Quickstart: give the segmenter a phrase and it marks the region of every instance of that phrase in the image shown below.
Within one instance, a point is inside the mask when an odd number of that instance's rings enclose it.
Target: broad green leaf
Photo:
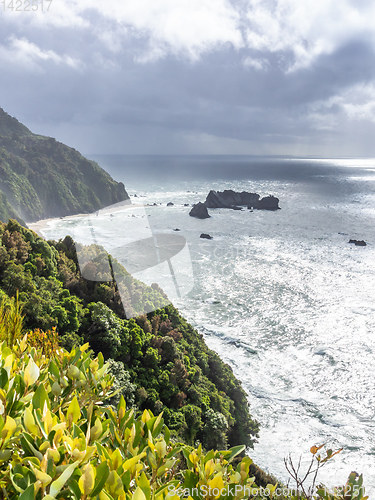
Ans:
[[[161,497],[164,498],[166,493],[168,493],[169,489],[173,487],[175,489],[176,489],[180,486],[180,482],[176,480],[172,480],[174,481],[170,481],[166,484],[160,487],[155,493],[155,498],[157,498],[164,493],[165,494]]]
[[[24,418],[23,418],[25,429],[30,433],[39,436],[40,434],[39,427],[36,425],[35,420],[29,408],[26,408],[24,414]]]
[[[99,418],[97,418],[93,427],[91,428],[90,433],[90,440],[93,441],[97,440],[102,434],[103,432],[103,427],[101,422]]]
[[[143,471],[139,479],[138,480],[138,488],[139,486],[145,495],[146,499],[146,500],[150,500],[151,498],[151,488],[150,483],[144,472]]]
[[[124,470],[126,470],[130,469],[139,461],[145,456],[146,456],[146,452],[142,452],[141,454],[135,456],[130,459],[126,460],[122,465]]]
[[[100,352],[99,352],[97,357],[99,365],[99,369],[100,367],[101,369],[104,364],[104,358],[102,353]]]
[[[222,452],[221,452],[225,459],[229,461],[229,462],[233,460],[233,458],[244,451],[246,447],[245,445],[241,445],[230,448],[229,450]]]
[[[71,477],[66,483],[69,488],[75,496],[77,500],[78,499],[81,499],[81,491],[79,487],[78,483],[74,477]],[[43,499],[44,500],[44,496]]]
[[[5,449],[7,450],[1,450],[0,453],[0,462],[9,460],[9,458],[13,455],[13,451],[9,449]]]
[[[34,500],[34,486],[32,483],[18,498],[18,500]]]
[[[72,400],[69,406],[66,414],[66,418],[68,422],[69,427],[70,427],[72,423],[76,423],[78,420],[81,414],[81,412],[78,401],[76,395]]]
[[[219,498],[221,495],[221,491],[225,490],[224,489],[224,484],[222,476],[222,473],[218,473],[213,479],[208,482],[208,485],[211,490],[211,491],[216,489],[218,491],[218,495],[215,495],[214,498]]]
[[[110,463],[112,471],[113,470],[117,470],[121,465],[123,461],[123,458],[121,454],[119,449],[117,448],[112,454],[111,459],[111,463]]]
[[[50,373],[55,377],[58,379],[60,378],[60,372],[56,364],[52,359],[49,365],[49,373]]]
[[[183,482],[183,487],[188,489],[190,490],[195,487],[199,479],[199,478],[193,471],[187,470],[185,474],[184,483]]]
[[[68,378],[72,380],[75,380],[79,378],[81,372],[80,372],[79,368],[74,365],[70,365],[68,368],[67,373]]]
[[[6,390],[8,382],[8,371],[3,368],[1,368],[0,375],[0,387]]]
[[[44,472],[39,470],[35,467],[33,465],[30,461],[29,463],[30,463],[31,470],[32,469],[37,480],[40,481],[43,486],[47,486],[52,480],[52,479],[49,475]]]
[[[83,475],[80,478],[78,482],[80,490],[81,490],[82,494],[86,496],[90,494],[94,488],[95,479],[94,470],[91,464],[87,464],[85,467]]]
[[[137,487],[134,493],[133,492],[132,500],[146,500],[146,497],[144,493],[140,487]]]
[[[51,391],[51,393],[55,396],[60,396],[62,389],[59,383],[55,381],[52,386]]]
[[[77,461],[65,468],[65,469],[58,479],[53,482],[50,487],[50,494],[54,499],[58,493],[59,493],[73,473],[76,468],[79,464],[79,461]]]
[[[1,432],[1,438],[5,440],[9,439],[14,433],[17,427],[17,425],[15,421],[12,417],[8,416],[7,415],[5,423]]]
[[[170,439],[170,431],[168,427],[166,426],[164,426],[163,432],[165,441],[168,446]]]
[[[50,402],[48,396],[48,395],[45,389],[44,384],[40,384],[34,394],[32,401],[33,407],[36,409],[41,409],[41,411],[44,407],[44,404],[47,403],[47,407],[49,408],[50,406]]]
[[[109,493],[116,498],[120,495],[124,494],[123,484],[122,483],[121,479],[117,473],[117,472],[112,470],[109,474],[106,482]]]
[[[164,423],[164,421],[162,417],[163,413],[160,413],[156,419],[153,426],[152,434],[155,439],[160,433],[163,427]]]
[[[215,452],[212,450],[210,450],[206,455],[204,458],[203,462],[204,464],[208,462],[208,461],[213,459],[215,455]],[[223,454],[224,458],[226,458],[225,455],[224,456]]]
[[[157,442],[155,446],[156,450],[158,454],[158,456],[163,458],[166,454],[166,444],[163,438],[162,440]]]
[[[93,497],[97,496],[100,493],[104,486],[106,482],[109,475],[110,470],[108,465],[107,462],[103,462],[97,467],[96,472],[96,479],[95,483],[94,488],[91,495]]]

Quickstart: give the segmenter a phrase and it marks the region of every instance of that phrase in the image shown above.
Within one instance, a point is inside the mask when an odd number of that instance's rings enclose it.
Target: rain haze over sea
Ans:
[[[193,267],[194,287],[174,303],[180,311],[204,337],[209,347],[213,349],[229,364],[247,392],[252,413],[261,423],[259,442],[248,452],[255,462],[282,479],[288,480],[282,459],[290,453],[297,461],[301,452],[308,459],[310,446],[326,443],[333,449],[343,448],[342,453],[322,471],[321,480],[331,485],[343,484],[352,470],[363,473],[367,492],[375,494],[375,176],[375,159],[312,159],[236,156],[98,156],[93,158],[117,180],[123,181],[132,200],[143,203],[152,232],[171,234],[177,227],[188,242]],[[190,205],[204,200],[211,189],[257,192],[263,197],[271,194],[278,197],[281,210],[275,211],[212,209],[208,220],[189,218]],[[80,226],[80,217],[51,221],[43,231],[44,237],[58,239]],[[106,223],[106,238],[97,241],[105,247],[127,228],[123,213],[119,210]],[[349,239],[366,240],[367,246],[362,247],[347,243]],[[211,234],[212,240],[200,239],[201,232]]]

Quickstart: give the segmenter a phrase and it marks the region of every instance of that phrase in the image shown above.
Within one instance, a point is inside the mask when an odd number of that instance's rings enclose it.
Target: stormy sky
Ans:
[[[52,136],[86,154],[274,154],[304,156],[375,156],[375,3],[369,0],[72,0],[33,1],[34,11],[25,11],[30,3],[25,0],[6,0],[0,6],[0,106],[35,132]]]

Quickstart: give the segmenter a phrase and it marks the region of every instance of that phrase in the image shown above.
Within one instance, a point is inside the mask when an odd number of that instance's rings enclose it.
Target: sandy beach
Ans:
[[[43,231],[46,228],[52,223],[55,221],[60,220],[69,220],[75,218],[84,217],[90,214],[81,213],[81,214],[70,215],[68,216],[63,217],[53,218],[42,219],[35,222],[29,223],[27,223],[27,227],[36,233],[41,237],[44,238]]]
[[[98,215],[100,213],[102,214],[116,212],[131,208],[143,207],[144,205],[141,203],[132,203],[130,199],[129,200],[125,200],[109,206],[107,207],[103,207],[96,212],[88,213],[83,213],[54,218],[48,218],[39,220],[35,222],[27,223],[27,227],[35,232],[40,236],[44,238],[43,230],[50,225],[55,221],[60,220],[70,220],[76,218],[83,218],[94,214]]]

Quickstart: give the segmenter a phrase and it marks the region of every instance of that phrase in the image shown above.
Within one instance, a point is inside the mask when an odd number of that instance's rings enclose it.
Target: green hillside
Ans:
[[[15,219],[19,222],[24,226],[26,226],[25,222],[19,217],[17,213],[9,203],[5,195],[5,194],[0,191],[0,221],[9,221],[9,219]]]
[[[250,415],[246,394],[229,366],[223,363],[216,353],[208,349],[201,335],[192,328],[171,305],[166,306],[166,297],[157,285],[149,287],[131,277],[116,261],[112,260],[112,267],[116,266],[116,273],[122,272],[127,285],[128,298],[132,303],[149,302],[155,308],[154,312],[129,320],[125,318],[122,302],[115,282],[97,282],[84,280],[79,272],[74,243],[70,237],[58,242],[46,241],[11,219],[8,224],[0,224],[0,293],[13,297],[18,294],[25,316],[24,325],[29,330],[41,329],[49,332],[56,326],[62,344],[68,348],[88,342],[96,354],[102,352],[106,359],[111,359],[112,370],[128,404],[139,410],[149,409],[156,414],[163,412],[165,420],[174,436],[192,445],[198,441],[207,449],[212,447],[221,449],[240,444],[252,446],[258,431],[258,424]],[[100,273],[101,262],[92,262],[96,275]]]
[[[0,108],[0,190],[6,197],[8,202],[13,208],[15,217],[30,223],[43,218],[65,216],[80,213],[89,213],[109,205],[129,199],[128,195],[123,184],[115,181],[96,163],[85,158],[77,151],[59,142],[52,138],[34,134],[14,118],[10,116]],[[1,220],[7,222],[9,210],[0,209]],[[5,204],[2,197],[0,208]]]

